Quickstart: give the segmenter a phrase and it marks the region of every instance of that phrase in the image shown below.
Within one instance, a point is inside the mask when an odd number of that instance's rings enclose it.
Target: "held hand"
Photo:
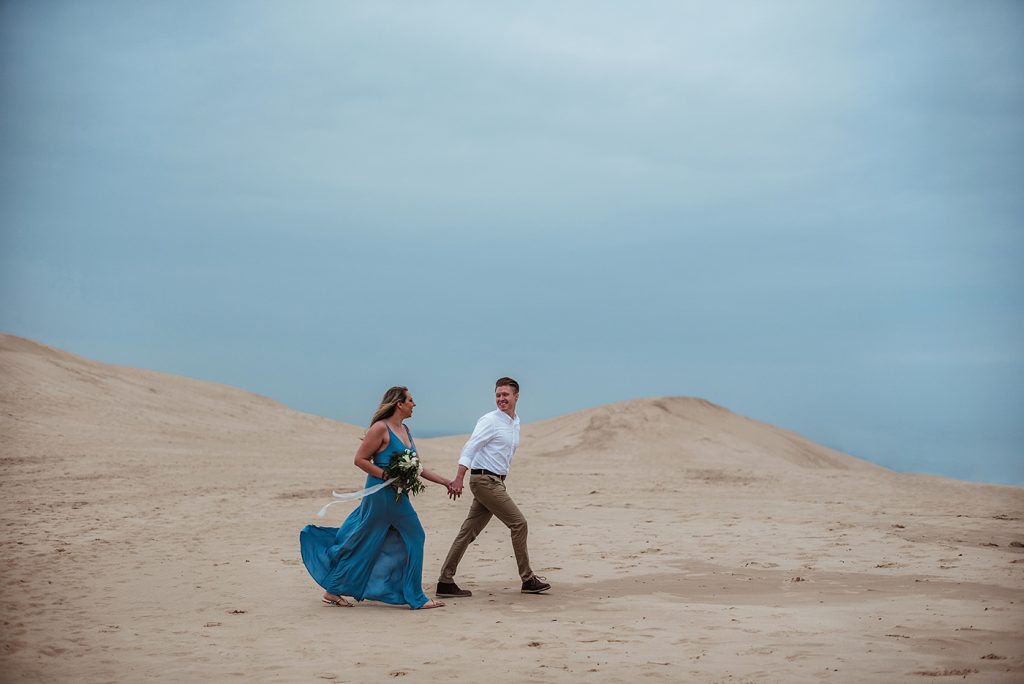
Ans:
[[[463,488],[463,480],[457,478],[453,480],[449,486],[449,489],[458,495],[461,495]]]
[[[454,485],[457,484],[453,481],[447,485],[448,494],[450,499],[454,500],[458,498],[461,494],[461,486],[457,490]]]

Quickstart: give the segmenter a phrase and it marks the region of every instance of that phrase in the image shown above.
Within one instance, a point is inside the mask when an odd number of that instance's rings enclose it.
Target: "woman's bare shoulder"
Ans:
[[[387,423],[383,420],[379,420],[371,425],[367,431],[366,436],[369,437],[376,437],[385,435],[387,432]]]

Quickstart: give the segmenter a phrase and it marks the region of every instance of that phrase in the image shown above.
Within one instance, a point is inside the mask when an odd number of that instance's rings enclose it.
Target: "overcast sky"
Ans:
[[[408,384],[420,406],[411,426],[422,435],[468,432],[491,403],[494,377],[511,373],[524,385],[519,412],[527,422],[609,402],[656,395],[695,395],[894,469],[1024,484],[1024,4],[1013,2],[422,2],[65,2],[0,3],[0,329],[96,359],[225,383],[265,394],[301,410],[364,425],[388,385]]]

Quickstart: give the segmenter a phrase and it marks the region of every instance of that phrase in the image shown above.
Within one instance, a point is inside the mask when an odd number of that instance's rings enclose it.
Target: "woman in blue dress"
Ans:
[[[361,499],[360,504],[337,529],[308,525],[300,532],[300,545],[303,562],[313,579],[324,589],[323,602],[332,606],[352,606],[343,596],[352,596],[358,601],[367,599],[419,609],[443,607],[443,602],[429,599],[422,590],[422,565],[425,534],[407,494],[396,501],[393,487],[384,488]],[[404,421],[412,416],[415,403],[406,387],[392,387],[386,392],[355,457],[355,465],[367,473],[366,488],[380,484],[391,457],[416,448]],[[451,495],[451,481],[423,468],[421,478],[448,487]]]

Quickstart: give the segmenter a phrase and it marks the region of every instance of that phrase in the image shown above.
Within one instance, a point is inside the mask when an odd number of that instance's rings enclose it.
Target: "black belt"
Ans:
[[[474,475],[480,475],[480,474],[493,476],[498,478],[503,481],[506,477],[506,475],[500,475],[486,469],[471,469],[471,474]]]

